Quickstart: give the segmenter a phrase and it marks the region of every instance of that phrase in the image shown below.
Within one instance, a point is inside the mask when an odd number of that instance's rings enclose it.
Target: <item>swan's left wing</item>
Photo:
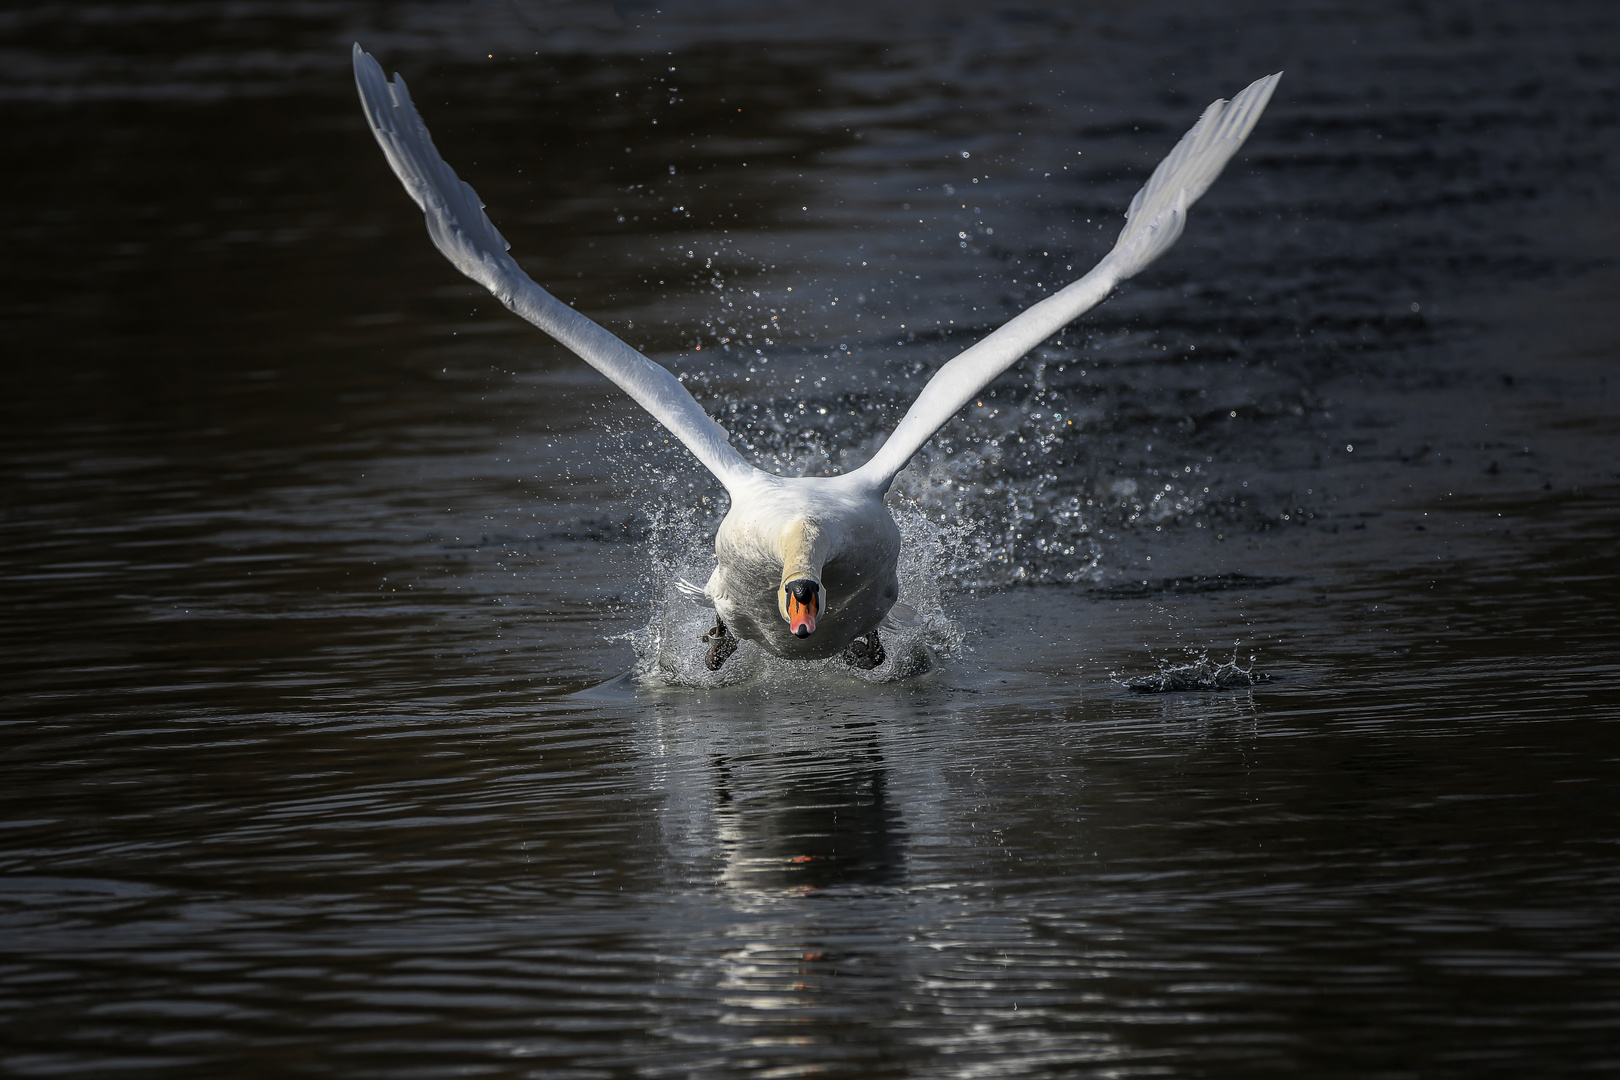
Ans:
[[[589,319],[554,298],[524,273],[508,252],[508,245],[483,212],[481,200],[439,156],[400,76],[389,82],[375,59],[354,44],[353,59],[357,85],[367,119],[392,168],[423,213],[434,245],[464,274],[485,287],[508,308],[546,332],[624,390],[685,445],[729,489],[756,472],[729,443],[726,435],[671,373]]]
[[[851,486],[883,492],[927,440],[985,386],[1043,340],[1105,299],[1115,285],[1143,270],[1170,247],[1182,232],[1188,208],[1205,192],[1246,139],[1272,96],[1281,72],[1253,82],[1231,101],[1216,100],[1156,169],[1127,209],[1127,222],[1111,252],[1084,277],[1028,309],[942,366],[874,457],[847,477]]]

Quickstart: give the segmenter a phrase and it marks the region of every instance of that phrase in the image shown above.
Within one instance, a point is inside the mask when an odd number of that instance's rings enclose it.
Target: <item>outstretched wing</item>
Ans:
[[[398,178],[425,215],[431,240],[459,271],[485,287],[508,308],[546,332],[624,390],[685,445],[728,489],[756,472],[729,443],[723,429],[709,417],[674,375],[589,319],[554,298],[524,273],[508,252],[508,245],[489,220],[476,193],[439,156],[400,76],[389,82],[376,60],[355,44],[353,58],[357,86],[370,127]]]
[[[1130,203],[1126,224],[1110,253],[1084,277],[1028,309],[942,366],[874,457],[848,476],[853,486],[884,491],[928,439],[987,384],[1042,341],[1107,297],[1116,284],[1138,273],[1166,251],[1182,233],[1188,207],[1206,191],[1251,132],[1281,77],[1281,72],[1253,82],[1230,102],[1216,100],[1164,160]]]

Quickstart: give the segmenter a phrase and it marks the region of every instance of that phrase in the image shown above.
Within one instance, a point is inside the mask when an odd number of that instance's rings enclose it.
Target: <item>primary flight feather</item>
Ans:
[[[730,444],[724,431],[669,371],[554,297],[521,271],[475,193],[439,156],[400,75],[389,81],[376,61],[356,44],[353,53],[356,82],[368,122],[389,163],[423,213],[434,244],[458,270],[484,286],[508,308],[543,330],[619,386],[684,444],[727,490],[732,503],[716,534],[717,567],[697,598],[715,607],[717,622],[709,636],[708,665],[717,669],[735,651],[739,639],[753,641],[780,657],[809,660],[841,655],[858,667],[872,668],[884,659],[877,628],[897,609],[900,533],[882,501],[894,479],[931,436],[980,390],[1035,346],[1106,298],[1118,283],[1138,273],[1167,251],[1183,230],[1188,208],[1207,190],[1253,129],[1282,73],[1256,80],[1230,101],[1213,102],[1132,199],[1121,234],[1110,252],[1085,276],[1034,305],[939,368],[876,455],[858,469],[836,477],[782,477],[753,468]]]

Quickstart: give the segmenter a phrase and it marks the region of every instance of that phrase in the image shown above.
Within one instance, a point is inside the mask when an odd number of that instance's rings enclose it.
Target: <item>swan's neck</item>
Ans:
[[[814,615],[825,613],[827,606],[827,596],[821,581],[821,572],[829,551],[830,541],[826,528],[817,522],[801,517],[789,521],[777,537],[783,568],[780,586],[777,592],[779,612],[786,621],[792,622],[787,605],[789,583],[806,579],[815,582],[818,587]]]
[[[778,539],[783,567],[782,584],[806,577],[820,583],[822,568],[829,554],[830,538],[824,525],[806,518],[795,518],[787,523],[780,532]]]

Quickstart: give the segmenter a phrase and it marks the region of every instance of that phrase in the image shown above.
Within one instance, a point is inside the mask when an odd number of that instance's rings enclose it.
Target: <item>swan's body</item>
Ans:
[[[716,534],[717,565],[704,590],[725,625],[743,639],[754,641],[779,657],[810,660],[839,655],[878,626],[898,600],[897,562],[901,544],[900,531],[883,503],[882,491],[852,483],[851,476],[788,478],[764,475],[732,492],[732,505]],[[816,619],[813,634],[801,638],[792,633],[778,601],[784,583],[809,578],[819,582],[826,602]]]
[[[1216,101],[1158,167],[1126,211],[1126,225],[1114,247],[1087,275],[1028,309],[941,367],[876,454],[860,468],[838,477],[781,477],[753,468],[730,444],[727,436],[671,373],[545,291],[519,268],[473,192],[439,156],[398,75],[390,83],[374,59],[354,45],[356,83],[370,126],[396,174],[424,213],[434,244],[458,269],[490,290],[504,305],[545,331],[623,389],[677,437],[726,488],[732,503],[716,535],[717,568],[696,598],[716,608],[718,636],[734,634],[784,658],[810,660],[838,655],[865,636],[876,653],[876,628],[897,608],[900,532],[882,501],[894,479],[928,439],[989,382],[1046,338],[1105,298],[1115,285],[1141,271],[1172,245],[1182,231],[1188,207],[1202,195],[1249,134],[1270,98],[1281,73],[1256,81],[1230,102]]]

